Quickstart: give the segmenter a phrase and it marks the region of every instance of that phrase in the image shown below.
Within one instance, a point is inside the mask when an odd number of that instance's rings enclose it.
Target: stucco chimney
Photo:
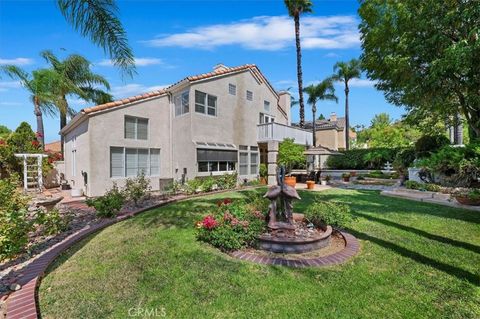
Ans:
[[[287,115],[287,125],[291,125],[291,111],[290,113],[291,107],[291,96],[290,92],[286,91],[280,91],[279,93],[278,91],[279,99],[278,103],[281,109],[282,108],[285,112]]]
[[[330,121],[333,122],[337,121],[337,116],[335,112],[332,112],[330,116]]]
[[[228,70],[228,67],[221,63],[216,64],[213,68],[213,69],[215,72],[220,71]]]

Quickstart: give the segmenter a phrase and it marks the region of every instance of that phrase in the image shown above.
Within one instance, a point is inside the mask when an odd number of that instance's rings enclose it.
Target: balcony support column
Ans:
[[[276,185],[277,183],[276,177],[277,171],[277,159],[278,155],[279,143],[278,141],[268,141],[267,147],[268,169],[268,185]]]

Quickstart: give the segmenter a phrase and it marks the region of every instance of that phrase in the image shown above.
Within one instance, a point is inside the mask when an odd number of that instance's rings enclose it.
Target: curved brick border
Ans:
[[[336,265],[344,262],[357,254],[361,248],[356,237],[344,231],[340,231],[340,233],[343,237],[346,243],[345,249],[330,255],[321,257],[295,260],[297,259],[273,258],[265,256],[262,256],[242,251],[236,251],[230,254],[232,257],[256,263],[270,265],[278,265],[298,268],[305,267],[318,267]]]
[[[145,211],[160,207],[179,201],[199,197],[234,191],[240,191],[257,188],[255,187],[245,187],[241,189],[234,189],[217,191],[187,196],[185,195],[180,195],[157,204],[130,212],[123,213],[115,218],[103,220],[97,224],[87,226],[75,233],[67,237],[62,241],[53,246],[45,253],[21,270],[20,278],[15,282],[21,285],[20,289],[7,295],[0,295],[0,302],[6,301],[6,318],[11,319],[36,319],[40,317],[39,310],[37,306],[36,292],[43,276],[49,265],[63,252],[81,240],[94,233],[118,222],[125,220]]]

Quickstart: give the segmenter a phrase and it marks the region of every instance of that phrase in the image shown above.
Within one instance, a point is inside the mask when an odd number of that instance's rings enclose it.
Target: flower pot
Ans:
[[[322,186],[326,186],[327,185],[327,181],[326,180],[322,180],[321,183]]]
[[[480,199],[472,199],[467,196],[464,196],[458,195],[453,197],[455,197],[455,198],[460,204],[472,206],[480,206]]]
[[[307,189],[314,189],[315,183],[314,181],[308,181],[306,182],[307,186]]]
[[[345,182],[349,182],[350,178],[351,177],[343,177],[343,181]]]
[[[260,184],[263,185],[267,185],[267,179],[264,177],[260,177]]]
[[[291,186],[291,187],[295,187],[296,185],[296,177],[294,176],[286,176],[284,179],[285,184]]]

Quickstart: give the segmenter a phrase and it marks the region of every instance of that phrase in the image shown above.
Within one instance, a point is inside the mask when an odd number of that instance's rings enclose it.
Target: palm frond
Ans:
[[[31,79],[30,75],[25,71],[18,67],[14,65],[2,65],[4,66],[0,66],[0,70],[12,79],[16,80],[15,79],[20,81],[21,85],[25,87],[28,90],[33,93],[34,90],[32,86]]]
[[[124,75],[133,76],[135,73],[135,66],[133,52],[128,43],[126,32],[117,16],[118,9],[113,0],[56,0],[62,14],[71,25],[84,36],[89,38],[95,44],[103,48],[106,53],[108,53],[116,66],[120,67]]]

